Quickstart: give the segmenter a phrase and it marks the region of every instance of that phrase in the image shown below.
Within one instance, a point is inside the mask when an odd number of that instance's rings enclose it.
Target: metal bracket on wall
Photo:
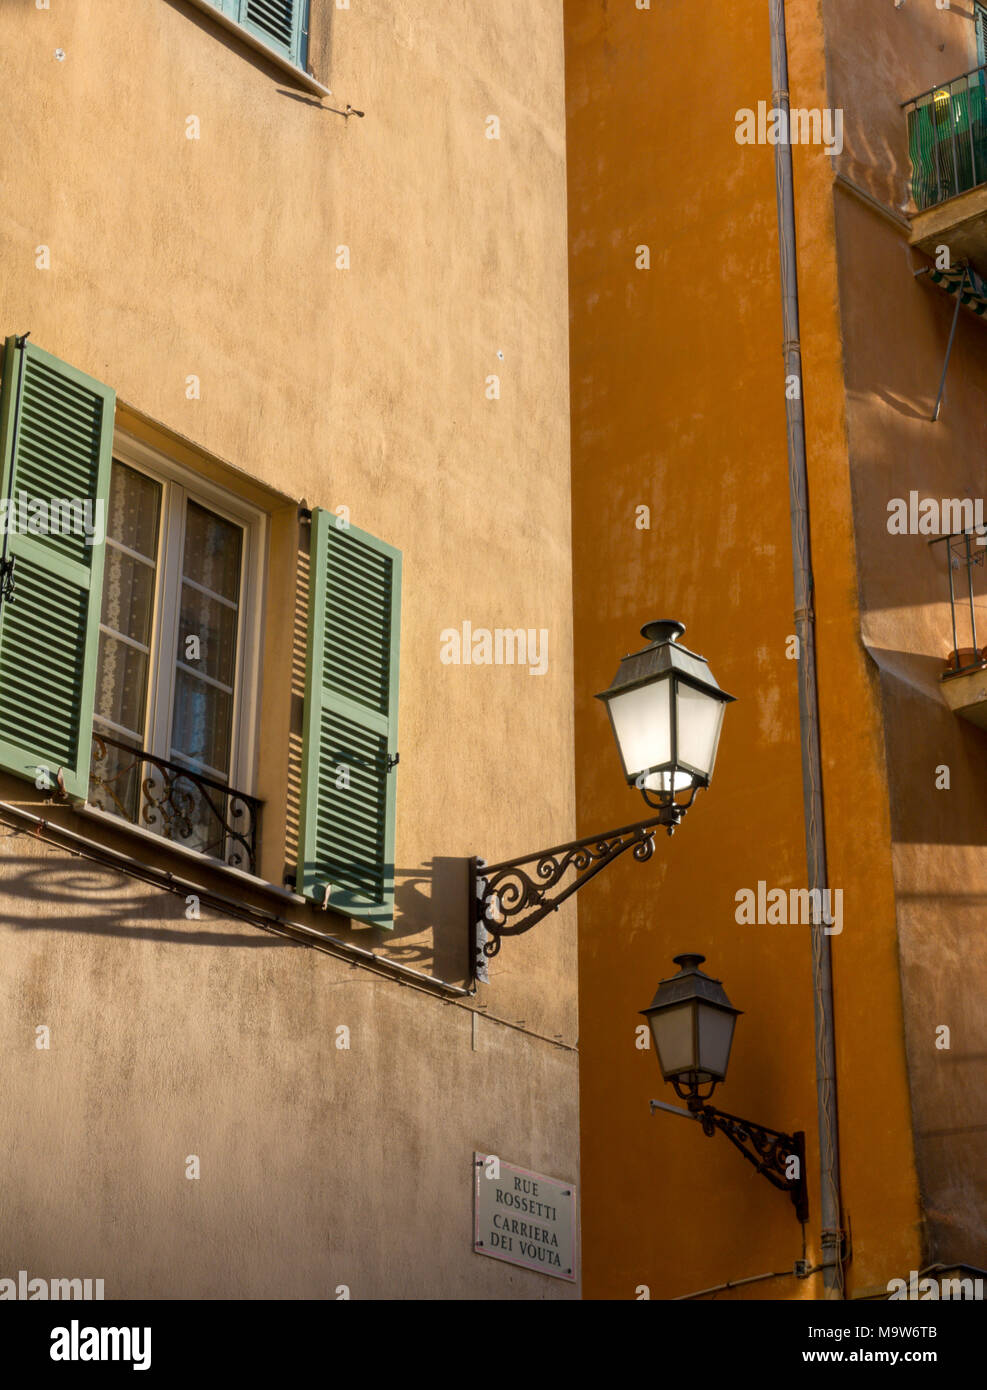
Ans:
[[[720,1111],[709,1105],[692,1105],[686,1110],[653,1099],[650,1103],[652,1113],[661,1110],[699,1121],[705,1134],[711,1138],[718,1128],[753,1166],[774,1186],[790,1195],[798,1220],[804,1224],[809,1217],[808,1187],[805,1168],[805,1135],[802,1130],[789,1135]],[[797,1160],[798,1176],[794,1179],[787,1176],[789,1164],[793,1158]]]
[[[488,956],[485,951],[488,938],[483,916],[483,895],[487,882],[482,876],[484,861],[474,857],[469,860],[468,886],[469,902],[469,943],[468,978],[472,984],[489,982]]]
[[[659,817],[491,865],[478,858],[470,859],[470,930],[471,956],[475,979],[486,980],[486,961],[499,953],[503,937],[525,934],[616,858],[630,849],[638,862],[647,862],[654,853],[654,838],[659,828],[669,828],[669,813],[666,807]],[[575,871],[575,879],[553,897],[549,895],[569,870]]]
[[[936,403],[931,419],[933,423],[938,421],[944,397],[947,373],[961,309],[969,275],[969,267],[964,264],[961,282],[956,294],[956,304],[945,356]],[[923,267],[913,273],[917,276],[928,273],[929,267]]]

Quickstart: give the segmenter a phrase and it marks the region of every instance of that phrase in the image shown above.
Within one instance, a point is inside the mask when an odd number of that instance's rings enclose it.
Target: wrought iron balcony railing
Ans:
[[[987,181],[987,66],[981,65],[904,103],[912,172],[911,190],[916,207],[922,211]]]
[[[987,531],[980,525],[969,530],[935,538],[929,545],[946,547],[952,634],[952,650],[945,664],[943,679],[987,668],[987,648],[980,649],[977,632],[976,609],[978,601],[983,604],[985,600],[983,579],[987,554]],[[980,578],[975,586],[975,573],[979,571]]]
[[[208,856],[256,875],[257,851],[261,801],[179,764],[157,757],[101,732],[94,732],[89,785],[89,804]]]

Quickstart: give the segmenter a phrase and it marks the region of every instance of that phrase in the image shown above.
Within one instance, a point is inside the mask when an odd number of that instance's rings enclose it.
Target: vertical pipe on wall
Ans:
[[[805,434],[803,407],[792,156],[790,139],[787,47],[784,0],[770,0],[773,108],[784,112],[784,136],[775,146],[776,187],[784,338],[785,388],[796,628],[799,645],[798,674],[804,817],[809,888],[820,893],[809,901],[825,903],[828,878],[823,806],[813,603],[814,586],[810,542]],[[811,926],[817,1094],[821,1174],[820,1215],[825,1298],[843,1298],[841,1212],[831,950],[821,912]]]

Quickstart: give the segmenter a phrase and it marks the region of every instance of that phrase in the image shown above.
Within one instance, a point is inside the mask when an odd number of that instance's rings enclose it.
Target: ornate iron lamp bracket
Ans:
[[[473,949],[472,978],[486,980],[486,962],[500,951],[503,937],[520,935],[530,930],[615,859],[630,849],[636,861],[645,862],[653,856],[655,833],[663,827],[671,831],[679,821],[684,808],[674,804],[663,806],[659,815],[652,819],[535,852],[518,858],[490,865],[478,857],[470,860],[471,941]],[[552,892],[571,869],[576,877],[557,893]]]
[[[712,1137],[718,1128],[753,1166],[776,1188],[789,1193],[799,1221],[805,1223],[809,1216],[808,1193],[805,1169],[805,1134],[801,1131],[789,1135],[720,1111],[713,1106],[692,1102],[689,1107],[693,1117],[699,1120],[706,1135]],[[792,1159],[797,1160],[797,1176],[792,1178],[787,1176]]]

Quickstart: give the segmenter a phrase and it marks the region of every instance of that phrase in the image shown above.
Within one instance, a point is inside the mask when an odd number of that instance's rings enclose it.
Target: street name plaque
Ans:
[[[503,1161],[497,1156],[478,1153],[474,1154],[474,1252],[573,1282],[578,1276],[576,1184],[551,1178]]]

